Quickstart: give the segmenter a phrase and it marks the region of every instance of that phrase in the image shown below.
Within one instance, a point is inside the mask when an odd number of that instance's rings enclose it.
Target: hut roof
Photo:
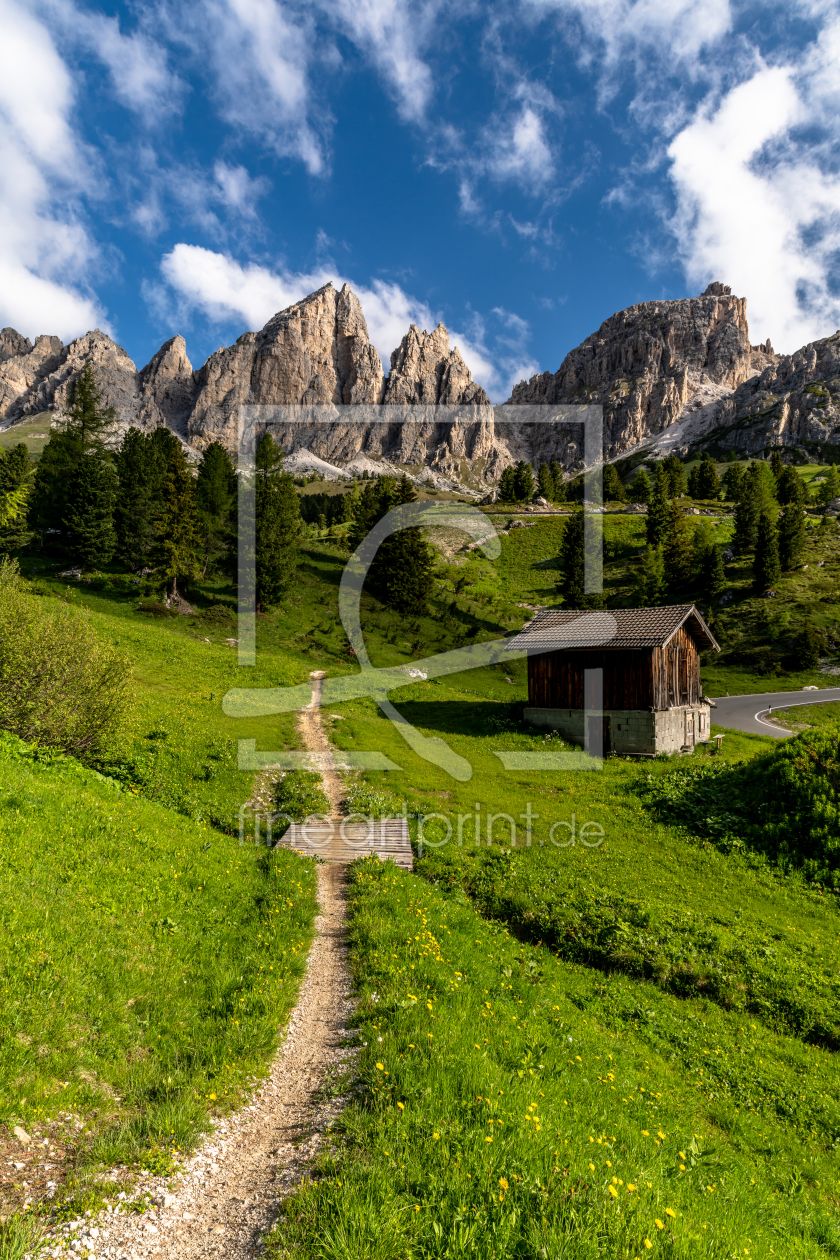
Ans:
[[[681,626],[686,625],[701,648],[720,651],[720,647],[694,604],[633,609],[621,608],[606,610],[549,609],[540,611],[508,645],[508,649],[526,649],[529,653],[581,648],[635,649],[666,646]]]

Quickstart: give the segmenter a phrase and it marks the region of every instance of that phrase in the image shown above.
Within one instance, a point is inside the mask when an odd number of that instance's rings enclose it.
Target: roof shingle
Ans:
[[[629,649],[665,646],[681,626],[688,621],[699,646],[720,651],[719,646],[694,604],[633,609],[621,608],[605,610],[550,609],[539,612],[508,645],[509,649],[525,649],[530,652],[566,649],[603,647]]]

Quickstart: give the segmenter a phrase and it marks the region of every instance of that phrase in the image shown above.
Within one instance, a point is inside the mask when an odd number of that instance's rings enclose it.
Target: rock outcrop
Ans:
[[[746,314],[746,299],[733,296],[729,287],[714,281],[699,298],[641,303],[612,315],[600,328],[566,356],[556,373],[544,373],[514,387],[510,403],[591,403],[603,405],[605,457],[612,460],[676,423],[695,396],[702,392],[708,401],[736,389],[758,369],[752,364],[776,360],[771,350],[750,346]]]

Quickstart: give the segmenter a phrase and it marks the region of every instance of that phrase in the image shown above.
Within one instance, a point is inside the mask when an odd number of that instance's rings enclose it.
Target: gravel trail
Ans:
[[[168,1181],[144,1175],[131,1197],[136,1200],[144,1191],[155,1205],[142,1215],[122,1211],[117,1204],[96,1218],[71,1223],[52,1234],[42,1255],[67,1255],[68,1244],[75,1255],[117,1260],[159,1257],[163,1260],[196,1260],[200,1257],[223,1256],[228,1260],[240,1260],[260,1254],[262,1237],[275,1224],[283,1198],[305,1178],[326,1131],[343,1106],[342,1098],[330,1098],[355,1055],[346,1023],[353,1010],[346,941],[345,866],[332,864],[318,866],[319,913],[315,922],[315,935],[298,1001],[268,1076],[242,1110],[218,1123],[214,1134],[186,1161],[183,1173]],[[330,753],[316,701],[321,679],[313,678],[313,705],[299,717],[307,747],[317,753]],[[325,788],[337,815],[340,811],[342,787],[337,770],[331,764],[324,769]]]

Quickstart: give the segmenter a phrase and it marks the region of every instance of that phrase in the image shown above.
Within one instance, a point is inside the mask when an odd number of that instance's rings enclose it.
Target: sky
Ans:
[[[101,0],[0,0],[0,322],[30,336],[55,333],[67,341],[97,326],[115,337],[141,368],[168,337],[183,333],[193,366],[326,282],[349,283],[360,298],[384,367],[411,322],[428,329],[443,321],[471,369],[495,400],[504,400],[516,381],[559,366],[564,356],[614,312],[637,302],[697,295],[714,279],[747,297],[751,339],[787,353],[840,327],[840,0],[739,3],[735,0],[188,0]]]

